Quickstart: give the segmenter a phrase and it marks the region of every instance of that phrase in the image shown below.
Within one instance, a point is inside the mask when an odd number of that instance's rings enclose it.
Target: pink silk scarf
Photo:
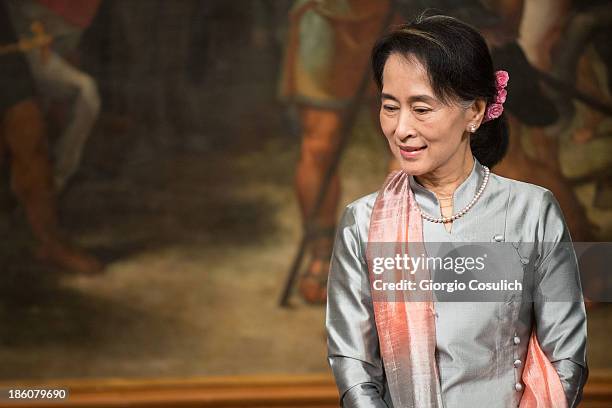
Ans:
[[[432,293],[420,294],[420,298],[411,301],[410,291],[387,290],[372,296],[381,354],[391,398],[396,408],[425,407],[439,408],[443,406],[441,397],[439,375],[436,359],[435,311]],[[402,171],[395,171],[388,176],[375,202],[371,216],[366,255],[371,283],[380,276],[373,274],[373,260],[377,257],[393,257],[397,254],[416,256],[424,253],[423,234],[423,221],[409,183],[409,175]],[[519,408],[568,408],[564,392],[557,372],[540,347],[533,329],[523,372],[524,391]],[[391,270],[392,282],[411,281],[418,282],[423,279],[430,279],[429,271],[423,268],[412,272],[402,269]]]

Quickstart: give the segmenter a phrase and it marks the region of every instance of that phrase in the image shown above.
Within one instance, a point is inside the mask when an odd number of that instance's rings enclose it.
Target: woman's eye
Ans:
[[[419,114],[423,114],[427,113],[431,111],[431,109],[425,108],[414,108],[414,111]]]
[[[394,106],[388,105],[384,105],[383,109],[389,112],[393,112],[397,110],[398,108]]]

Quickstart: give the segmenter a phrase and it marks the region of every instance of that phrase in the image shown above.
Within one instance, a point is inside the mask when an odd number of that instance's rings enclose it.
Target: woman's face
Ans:
[[[417,176],[444,168],[452,169],[463,164],[463,159],[472,157],[469,142],[468,126],[473,123],[479,126],[484,112],[484,102],[475,103],[466,109],[456,103],[445,104],[436,97],[432,89],[424,66],[415,58],[407,59],[398,54],[391,54],[386,61],[383,73],[383,88],[381,97],[380,121],[382,130],[387,139],[392,152],[407,173]]]

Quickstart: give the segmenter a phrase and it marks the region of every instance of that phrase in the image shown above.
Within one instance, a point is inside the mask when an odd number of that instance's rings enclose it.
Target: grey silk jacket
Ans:
[[[534,322],[539,343],[559,374],[569,407],[578,406],[588,374],[586,359],[586,315],[581,296],[578,302],[435,302],[436,354],[443,403],[445,408],[482,407],[495,408],[517,407],[523,392],[521,377],[532,326]],[[330,270],[326,316],[328,360],[336,381],[343,408],[393,407],[386,382],[383,363],[380,356],[365,254],[371,213],[377,194],[372,193],[346,206],[337,232]],[[575,251],[563,249],[555,243],[571,241],[560,207],[550,191],[538,186],[505,178],[491,173],[489,181],[481,197],[468,213],[454,221],[451,232],[447,232],[442,224],[423,221],[424,241],[438,241],[487,242],[496,241],[537,243],[548,242],[553,243],[546,252],[541,245],[533,245],[531,251],[516,256],[515,269],[520,279],[527,268],[531,268],[542,284],[572,288],[582,294]],[[472,172],[454,193],[454,211],[464,207],[471,201],[483,180],[484,167],[476,159]],[[410,184],[416,200],[423,211],[436,217],[441,216],[437,197],[411,177]]]

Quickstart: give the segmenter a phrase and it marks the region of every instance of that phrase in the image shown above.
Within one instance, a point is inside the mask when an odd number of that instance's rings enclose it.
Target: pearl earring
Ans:
[[[471,124],[469,127],[469,132],[474,133],[476,132],[477,128],[478,127],[474,124]]]

